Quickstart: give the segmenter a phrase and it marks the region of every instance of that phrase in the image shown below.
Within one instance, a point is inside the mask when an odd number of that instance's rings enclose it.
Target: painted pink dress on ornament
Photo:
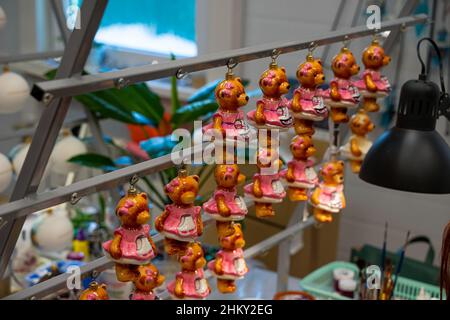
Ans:
[[[236,187],[229,190],[224,189],[219,187],[215,190],[213,195],[207,202],[203,204],[203,208],[205,212],[212,214],[218,214],[219,212],[217,204],[217,200],[219,196],[224,197],[225,204],[230,210],[230,214],[234,216],[240,216],[244,218],[248,211],[244,201],[241,197],[237,195]]]
[[[367,89],[366,83],[365,83],[364,79],[366,75],[370,75],[377,88],[377,91],[381,91],[387,93],[391,90],[391,87],[388,80],[385,76],[382,76],[380,72],[372,69],[366,69],[363,73],[361,79],[357,80],[355,83],[355,85],[358,89],[366,91]]]
[[[167,237],[176,239],[189,241],[198,237],[197,222],[200,217],[201,211],[201,206],[195,206],[184,208],[178,206],[174,204],[166,205],[166,210],[168,214],[164,222],[163,230]]]
[[[300,87],[294,91],[294,95],[296,94],[300,94],[300,103],[302,111],[299,113],[293,113],[300,118],[315,120],[321,120],[325,119],[328,115],[328,110],[324,104],[322,96],[322,90],[318,89],[312,90],[308,88]],[[290,107],[291,109],[292,102],[291,100]]]
[[[307,189],[313,188],[318,184],[319,180],[313,166],[314,162],[311,160],[304,161],[294,159],[288,162],[288,166],[293,166],[293,173],[295,181],[294,182],[290,182],[286,180],[288,185],[289,186],[301,188],[309,188]],[[280,176],[284,179],[286,179],[288,169],[285,169],[280,172]]]
[[[319,203],[317,207],[324,210],[336,213],[343,209],[343,201],[342,203],[344,185],[339,185],[335,187],[326,186],[324,183],[320,183],[318,188],[320,189],[319,199]]]
[[[272,126],[282,128],[288,128],[292,126],[293,122],[292,118],[289,112],[288,105],[289,107],[289,102],[284,96],[277,100],[263,97],[263,98],[258,100],[256,104],[262,103],[264,107],[264,115],[266,120],[266,124]],[[255,123],[255,118],[256,110],[253,110],[247,113],[248,119]]]
[[[207,297],[210,293],[210,289],[207,281],[204,276],[204,272],[203,269],[198,269],[193,272],[183,271],[176,273],[176,279],[170,282],[167,286],[168,291],[173,296],[175,292],[176,280],[180,278],[184,281],[182,285],[185,298],[196,299],[203,299]]]
[[[222,127],[226,132],[227,138],[235,139],[239,137],[244,138],[249,134],[249,128],[247,122],[246,124],[245,116],[242,110],[238,110],[237,112],[229,112],[223,111],[220,109],[215,113],[214,118],[219,117],[222,119]],[[213,122],[203,127],[203,133],[207,133],[208,130],[213,129]]]
[[[152,292],[142,292],[136,291],[130,296],[130,300],[155,300],[157,299],[156,295]]]
[[[279,173],[265,175],[259,174],[261,173],[256,173],[253,178],[253,180],[260,179],[261,190],[263,194],[261,198],[257,198],[253,193],[253,183],[249,184],[244,187],[244,192],[249,195],[255,198],[258,202],[281,202],[286,195],[286,193],[280,180]]]
[[[142,264],[154,258],[155,254],[151,245],[148,238],[149,237],[150,227],[149,225],[143,225],[136,229],[129,229],[122,227],[117,228],[114,233],[116,235],[120,235],[121,237],[120,247],[122,255],[119,260],[131,264]],[[109,255],[112,240],[103,243],[103,248]]]
[[[330,82],[330,86],[335,83],[338,87],[338,91],[341,97],[341,102],[351,105],[357,105],[360,101],[360,94],[358,90],[351,80],[339,78],[335,78]],[[324,99],[328,100],[332,100],[331,97],[331,89],[326,89],[328,90],[323,91],[323,95]]]
[[[223,275],[215,275],[219,278],[234,279],[241,278],[248,272],[248,268],[244,259],[243,249],[239,248],[234,250],[221,250],[216,254],[216,258],[222,258],[222,265]],[[215,260],[211,260],[208,264],[209,269],[214,272],[215,268]]]

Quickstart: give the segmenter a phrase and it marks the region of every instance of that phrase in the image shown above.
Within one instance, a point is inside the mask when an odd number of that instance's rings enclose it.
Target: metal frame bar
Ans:
[[[1,56],[0,54],[0,64],[7,64],[21,62],[37,60],[49,59],[62,57],[64,53],[64,51],[50,51],[48,52],[42,52],[25,54],[21,54],[10,56]]]
[[[232,60],[237,63],[271,56],[276,48],[282,54],[310,48],[311,44],[323,45],[373,34],[374,30],[368,30],[363,26],[330,33],[324,36],[300,42],[276,43],[246,48],[189,59],[156,65],[151,65],[94,75],[80,76],[91,47],[93,38],[97,30],[108,1],[99,0],[94,2],[84,1],[81,10],[82,29],[76,30],[72,33],[55,80],[36,84],[33,88],[32,95],[39,100],[51,101],[41,118],[37,128],[35,137],[25,160],[24,167],[15,186],[11,200],[14,201],[0,207],[0,228],[5,227],[5,223],[13,220],[13,224],[6,224],[7,231],[0,234],[1,239],[0,276],[4,273],[24,221],[27,214],[57,204],[69,201],[75,192],[80,196],[111,188],[120,183],[124,183],[134,175],[145,175],[172,166],[172,155],[145,162],[79,182],[70,186],[39,194],[35,194],[72,98],[76,94],[91,92],[115,87],[119,84],[131,84],[174,75],[179,71],[192,72],[223,66]],[[268,249],[305,227],[314,224],[311,217],[307,222],[294,225],[245,251],[247,258]],[[377,32],[407,26],[426,21],[427,15],[418,15],[385,22]],[[52,290],[63,284],[53,279],[43,283],[42,293],[53,284]],[[101,258],[85,266],[86,270],[100,266],[102,262]],[[178,155],[183,158],[187,155],[181,150]],[[188,156],[197,151],[190,150]]]
[[[33,88],[32,95],[39,101],[53,98],[77,95],[116,87],[120,84],[132,84],[176,75],[180,69],[185,73],[190,73],[207,69],[224,66],[231,60],[237,63],[270,57],[275,49],[279,50],[282,54],[308,49],[313,42],[319,46],[357,38],[374,34],[375,30],[369,30],[365,25],[329,33],[322,36],[312,37],[304,41],[279,42],[215,53],[199,57],[173,61],[160,64],[127,68],[122,70],[103,73],[36,83]],[[406,17],[382,23],[379,32],[390,30],[404,26],[408,26],[427,21],[427,16],[422,14],[414,16]]]
[[[98,192],[108,190],[122,184],[128,183],[133,176],[145,176],[168,168],[173,167],[173,161],[180,163],[185,159],[191,159],[192,155],[195,158],[197,154],[202,154],[206,144],[199,145],[179,151],[154,159],[149,160],[111,172],[96,176],[77,182],[68,186],[58,188],[54,190],[28,196],[22,199],[11,202],[0,206],[0,219],[7,221],[14,218],[22,218],[31,213],[69,201],[75,192],[79,198]]]
[[[63,97],[52,101],[43,112],[38,126],[23,166],[13,190],[10,201],[21,199],[30,194],[35,193],[39,185],[60,130],[61,129],[71,101],[71,97]],[[84,1],[81,10],[81,14],[82,28],[73,30],[56,75],[56,79],[70,77],[77,74],[80,74],[83,69],[92,45],[92,42],[96,33],[108,1],[106,0],[100,0],[96,1]],[[0,234],[0,277],[4,274],[26,217],[24,217],[12,221],[3,226],[3,230]]]

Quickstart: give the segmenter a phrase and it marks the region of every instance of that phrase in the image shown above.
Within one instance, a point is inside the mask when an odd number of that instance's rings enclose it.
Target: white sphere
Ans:
[[[39,249],[46,252],[56,252],[71,248],[73,237],[73,226],[66,211],[61,209],[53,211],[52,213],[43,213],[36,221],[32,229],[32,243]]]
[[[6,114],[18,112],[20,110],[25,106],[25,104],[29,97],[30,89],[28,84],[24,78],[20,75],[16,73],[8,71],[5,71],[0,77],[0,113]]]
[[[72,163],[68,162],[69,159],[77,155],[86,153],[87,149],[85,145],[82,141],[71,135],[70,135],[63,138],[57,142],[53,150],[51,158],[52,158],[52,164],[51,171],[60,174],[66,174],[77,169],[77,165]]]
[[[7,19],[6,14],[1,6],[0,7],[0,29],[5,26],[6,22],[7,22]]]
[[[0,193],[4,192],[10,184],[12,180],[13,175],[13,171],[12,166],[8,158],[4,155],[0,153]]]
[[[12,157],[12,165],[13,169],[17,176],[18,175],[19,175],[30,147],[30,143],[25,143],[18,147],[17,146],[18,151],[16,151],[14,155]],[[47,177],[49,173],[50,169],[52,165],[52,159],[50,158],[48,162],[47,166],[44,172],[44,177]]]

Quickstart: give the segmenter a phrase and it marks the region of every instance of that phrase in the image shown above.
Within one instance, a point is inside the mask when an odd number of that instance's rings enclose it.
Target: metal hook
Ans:
[[[318,46],[318,44],[317,43],[313,41],[314,42],[311,42],[308,48],[308,52],[311,56],[312,55],[314,51]]]
[[[238,64],[239,63],[232,58],[230,58],[227,63],[226,65],[228,69],[229,72],[231,72]]]
[[[73,193],[71,196],[70,204],[72,205],[76,205],[81,199],[81,197],[77,194],[79,193]]]
[[[405,23],[403,23],[400,28],[401,33],[402,32],[406,32],[407,28]]]
[[[179,80],[183,79],[184,78],[189,74],[188,72],[184,72],[182,68],[181,68],[177,70],[176,74],[176,78]]]
[[[276,61],[280,55],[281,54],[281,50],[275,48],[275,50],[274,48],[271,55],[272,61],[272,62],[276,62]]]
[[[130,180],[130,185],[132,186],[136,185],[139,180],[140,179],[138,175],[137,176],[136,174],[132,176]]]
[[[350,44],[351,40],[350,42],[350,39],[348,35],[345,35],[343,42],[343,46],[344,48],[348,48]]]
[[[99,272],[97,270],[93,270],[91,274],[92,279],[95,280],[97,280],[95,279],[99,276]],[[95,282],[94,280],[93,282]]]

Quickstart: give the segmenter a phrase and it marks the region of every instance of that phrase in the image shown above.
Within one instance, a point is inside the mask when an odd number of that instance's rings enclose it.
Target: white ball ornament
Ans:
[[[16,147],[13,150],[11,158],[12,158],[12,165],[13,169],[17,176],[20,172],[22,168],[31,144],[30,142],[26,142]],[[44,172],[44,177],[47,177],[52,166],[52,159],[50,158],[46,168]]]
[[[32,228],[32,233],[31,231],[33,245],[45,252],[58,252],[66,249],[70,249],[72,245],[73,235],[73,226],[71,221],[68,217],[67,211],[60,209],[50,210],[44,213],[37,219]]]
[[[0,193],[4,192],[10,184],[12,180],[13,176],[13,171],[12,166],[9,160],[5,155],[0,153]]]
[[[11,71],[5,70],[1,76],[0,74],[0,114],[8,114],[17,112],[21,110],[25,105],[30,95],[30,88],[26,80],[20,75]]]
[[[67,135],[56,143],[52,153],[52,166],[51,168],[52,172],[60,174],[66,174],[77,169],[77,165],[73,163],[68,162],[69,159],[77,155],[87,153],[87,149],[85,144],[81,140],[77,138],[72,135]]]

